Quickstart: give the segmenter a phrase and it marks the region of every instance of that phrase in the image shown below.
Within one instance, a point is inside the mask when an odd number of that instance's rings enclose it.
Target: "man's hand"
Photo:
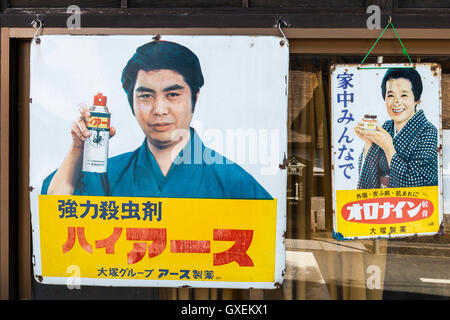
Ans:
[[[80,116],[72,123],[71,132],[73,142],[73,146],[80,149],[84,149],[84,141],[91,136],[86,124],[87,120],[90,116],[90,113],[85,103],[78,104],[78,109]],[[114,127],[110,127],[110,137],[113,137],[115,135],[116,131]]]
[[[72,140],[72,145],[58,170],[56,172],[48,187],[47,194],[62,195],[72,195],[75,190],[75,186],[81,174],[84,142],[90,135],[89,131],[86,124],[87,119],[90,117],[90,112],[85,104],[80,104],[78,108],[80,115],[72,124],[71,130]],[[110,137],[114,136],[116,132],[115,127],[110,127]]]

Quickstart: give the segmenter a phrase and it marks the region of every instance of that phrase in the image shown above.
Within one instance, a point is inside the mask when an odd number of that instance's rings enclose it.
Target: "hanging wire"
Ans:
[[[281,23],[283,23],[285,27],[288,27],[288,25],[286,21],[282,19],[279,19],[277,23],[277,27],[280,32],[282,35],[284,39],[285,40],[280,41],[280,45],[283,46],[284,44],[288,42],[288,41],[284,33],[281,28]]]
[[[31,26],[32,24],[33,28],[36,28],[36,30],[33,36],[32,41],[34,40],[36,44],[38,44],[39,45],[41,40],[40,39],[38,35],[38,34],[41,29],[43,24],[42,25],[42,20],[38,18],[35,18],[31,23]]]
[[[402,51],[403,55],[407,56],[408,59],[411,64],[413,64],[412,60],[407,52],[406,48],[402,42],[392,22],[392,17],[389,17],[389,19],[388,23],[375,42],[360,64],[361,65],[363,64],[366,59],[372,51],[383,35],[389,26],[391,26],[395,33],[397,38],[399,41],[403,49]],[[388,69],[388,67],[359,67],[358,65],[358,69]],[[389,69],[394,68],[399,68],[397,69],[406,68],[415,68],[415,66],[403,66],[401,67],[389,67]]]

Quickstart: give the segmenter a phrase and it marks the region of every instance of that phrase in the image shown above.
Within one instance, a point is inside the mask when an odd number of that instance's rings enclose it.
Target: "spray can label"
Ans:
[[[105,173],[107,170],[107,165],[110,130],[110,117],[111,115],[106,107],[106,97],[99,93],[94,98],[94,104],[90,109],[90,116],[87,120],[87,129],[89,130],[90,134],[89,138],[85,140],[84,144],[83,165],[83,171],[90,172]]]

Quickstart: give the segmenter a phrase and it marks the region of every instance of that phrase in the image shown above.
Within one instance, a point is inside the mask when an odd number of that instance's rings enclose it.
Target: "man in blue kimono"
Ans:
[[[122,86],[126,93],[133,114],[146,137],[140,147],[134,151],[108,159],[108,170],[105,174],[81,172],[84,141],[90,136],[86,126],[86,120],[90,115],[85,106],[80,108],[80,117],[73,123],[71,131],[73,141],[69,152],[59,169],[44,180],[41,194],[112,196],[198,198],[259,199],[272,199],[269,193],[248,173],[238,165],[205,146],[195,131],[190,125],[199,93],[204,81],[198,58],[192,51],[185,47],[173,42],[156,40],[139,47],[122,72]],[[116,129],[111,127],[111,136],[116,135]]]

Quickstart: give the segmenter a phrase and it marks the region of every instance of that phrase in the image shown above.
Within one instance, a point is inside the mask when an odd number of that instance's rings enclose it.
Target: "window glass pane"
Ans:
[[[286,248],[287,270],[282,288],[272,291],[264,290],[264,298],[271,299],[386,299],[425,298],[448,299],[450,287],[448,281],[450,274],[448,267],[450,252],[448,227],[444,229],[442,235],[415,237],[398,239],[339,241],[332,238],[332,222],[330,144],[330,108],[329,67],[335,63],[361,63],[361,57],[291,55],[289,109],[288,123],[289,155],[287,198],[287,231]],[[415,62],[436,62],[442,65],[442,99],[443,129],[450,128],[450,65],[447,57],[410,57]],[[450,131],[444,131],[443,144],[444,189],[446,204],[445,212],[450,212]],[[390,57],[384,56],[384,63],[407,62],[405,57]],[[377,57],[371,55],[365,62],[375,63]],[[448,225],[448,213],[443,220]]]

